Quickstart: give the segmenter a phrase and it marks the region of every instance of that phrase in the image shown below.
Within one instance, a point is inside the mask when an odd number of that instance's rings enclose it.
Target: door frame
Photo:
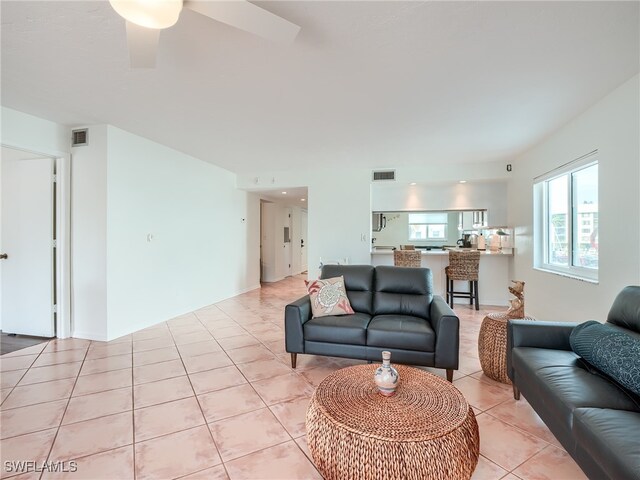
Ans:
[[[56,232],[56,252],[55,256],[56,268],[56,302],[57,308],[55,329],[57,338],[67,338],[71,336],[71,297],[72,293],[71,274],[71,235],[71,194],[70,189],[71,181],[71,156],[69,152],[49,151],[43,151],[11,143],[2,142],[0,146],[22,151],[36,155],[54,159],[54,165],[56,178],[55,199]]]

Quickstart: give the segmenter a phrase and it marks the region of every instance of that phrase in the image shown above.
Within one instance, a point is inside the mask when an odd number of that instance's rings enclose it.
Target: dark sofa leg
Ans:
[[[451,382],[453,381],[453,376],[454,370],[452,369],[446,369],[446,376],[448,381]]]
[[[520,392],[518,388],[517,388],[515,384],[513,384],[513,395],[515,400],[519,400],[520,398]]]
[[[297,357],[297,353],[291,353],[291,366],[294,370],[296,367]]]

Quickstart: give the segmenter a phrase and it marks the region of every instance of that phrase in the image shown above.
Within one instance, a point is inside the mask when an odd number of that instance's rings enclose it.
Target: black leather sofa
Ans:
[[[572,351],[569,338],[575,324],[559,322],[536,322],[513,320],[509,322],[507,343],[508,374],[514,385],[514,396],[518,400],[521,392],[552,432],[590,479],[640,479],[640,397],[627,390],[610,378],[594,369]],[[624,332],[640,339],[640,287],[626,287],[616,298],[608,315],[607,322]]]
[[[459,337],[459,319],[441,297],[433,294],[431,269],[383,266],[375,267],[368,265],[324,265],[321,274],[322,279],[344,276],[346,292],[355,314],[312,318],[310,300],[308,295],[286,306],[285,311],[285,329],[286,351],[291,353],[292,368],[296,367],[296,358],[298,353],[381,361],[381,352],[386,349],[392,353],[392,362],[435,367],[446,369],[448,380],[452,380],[454,370],[458,369]]]

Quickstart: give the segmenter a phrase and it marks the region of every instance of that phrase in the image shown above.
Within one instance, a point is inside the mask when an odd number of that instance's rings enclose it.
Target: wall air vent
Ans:
[[[80,129],[76,130],[72,130],[72,147],[84,146],[88,145],[88,129]]]
[[[372,180],[375,181],[395,181],[395,170],[376,170],[378,171],[373,171]]]

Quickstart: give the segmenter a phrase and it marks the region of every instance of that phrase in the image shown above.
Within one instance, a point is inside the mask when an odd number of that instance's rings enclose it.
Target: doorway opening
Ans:
[[[58,336],[68,336],[68,326],[64,325],[60,310],[62,293],[69,291],[59,282],[67,273],[62,263],[67,257],[62,255],[67,236],[63,235],[66,218],[60,219],[59,212],[64,212],[63,191],[57,183],[61,173],[66,173],[65,164],[66,159],[2,145],[0,161],[0,284],[0,329],[2,333],[1,349],[3,353],[27,347],[41,341]]]
[[[307,271],[308,215],[308,199],[306,186],[296,188],[283,188],[276,190],[268,190],[256,192],[261,199],[260,234],[260,261],[261,283],[275,282],[290,276],[295,276]]]

